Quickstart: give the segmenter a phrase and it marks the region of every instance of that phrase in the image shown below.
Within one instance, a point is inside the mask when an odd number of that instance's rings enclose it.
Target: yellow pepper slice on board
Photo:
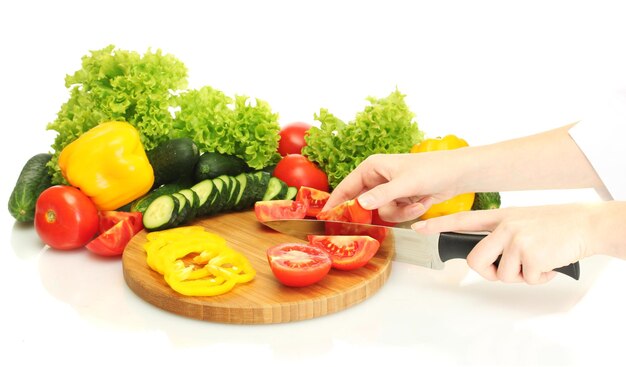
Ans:
[[[150,190],[154,182],[154,172],[141,143],[139,133],[134,126],[125,122],[106,122],[98,125],[83,134],[63,149],[59,157],[58,164],[65,179],[73,186],[77,187],[91,199],[99,210],[115,210],[142,196]]]
[[[237,284],[251,281],[257,274],[245,256],[231,248],[227,247],[225,239],[215,234],[206,231],[200,226],[187,226],[150,233],[146,236],[147,242],[143,245],[147,255],[146,260],[149,267],[163,275],[166,282],[176,292],[189,296],[213,296],[225,293],[230,290]]]
[[[462,211],[470,211],[475,197],[475,193],[464,193],[442,202],[432,205],[427,212],[422,215],[419,219],[427,219],[450,214]],[[442,138],[434,138],[423,140],[421,143],[414,145],[410,151],[412,153],[417,153],[441,150],[450,150],[469,146],[465,140],[454,135],[447,135]]]

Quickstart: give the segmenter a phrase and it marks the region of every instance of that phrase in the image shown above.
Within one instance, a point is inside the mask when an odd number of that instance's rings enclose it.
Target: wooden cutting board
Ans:
[[[305,241],[273,231],[257,221],[253,211],[245,211],[214,216],[197,220],[188,224],[204,226],[208,231],[224,237],[228,245],[246,256],[257,273],[255,279],[248,283],[236,285],[230,292],[215,297],[194,297],[184,296],[172,290],[164,280],[163,276],[148,267],[143,245],[146,241],[146,232],[142,231],[133,238],[125,249],[122,259],[124,278],[129,288],[144,300],[162,309],[191,318],[216,322],[239,324],[266,324],[287,322],[314,318],[345,309],[366,299],[375,293],[386,281],[390,273],[393,245],[386,240],[368,264],[361,268],[350,271],[331,270],[329,274],[320,282],[310,286],[299,288],[286,287],[276,280],[269,266],[266,256],[266,249],[276,244],[290,242],[304,243]]]

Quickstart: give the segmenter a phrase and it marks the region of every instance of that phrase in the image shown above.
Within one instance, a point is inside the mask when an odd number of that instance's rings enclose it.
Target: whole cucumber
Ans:
[[[36,203],[40,193],[52,185],[51,180],[51,176],[48,171],[47,164],[52,158],[52,154],[40,153],[30,158],[23,167],[9,199],[8,206],[9,212],[17,221],[24,222],[34,221]]]
[[[191,138],[183,137],[165,141],[157,146],[152,150],[147,152],[147,156],[154,172],[154,188],[187,178],[191,178],[193,174],[195,166],[199,158],[199,153],[198,148]]]

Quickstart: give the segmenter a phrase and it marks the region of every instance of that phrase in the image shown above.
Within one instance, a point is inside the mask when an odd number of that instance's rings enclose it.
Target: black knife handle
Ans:
[[[440,234],[438,246],[440,258],[442,262],[452,259],[467,259],[468,254],[470,253],[479,241],[483,239],[486,235],[478,234],[461,233],[453,232],[444,232]],[[580,270],[579,261],[553,270],[555,271],[567,275],[576,280],[578,280],[580,276]],[[498,265],[499,259],[495,263],[496,267]]]

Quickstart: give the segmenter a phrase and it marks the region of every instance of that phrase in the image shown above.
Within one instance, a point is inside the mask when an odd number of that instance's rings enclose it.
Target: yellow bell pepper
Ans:
[[[427,219],[439,216],[446,215],[462,211],[469,211],[474,203],[475,193],[464,193],[442,202],[432,205],[427,212],[422,215],[419,219]],[[412,153],[417,153],[441,150],[450,150],[468,146],[468,144],[465,140],[454,135],[447,135],[446,137],[440,138],[427,139],[418,144],[414,145],[410,151]]]
[[[142,196],[150,190],[154,182],[154,173],[141,142],[139,133],[131,124],[124,122],[104,122],[86,132],[63,149],[59,157],[59,166],[64,177],[73,186],[77,187],[83,192],[90,197],[99,210],[115,210]]]

